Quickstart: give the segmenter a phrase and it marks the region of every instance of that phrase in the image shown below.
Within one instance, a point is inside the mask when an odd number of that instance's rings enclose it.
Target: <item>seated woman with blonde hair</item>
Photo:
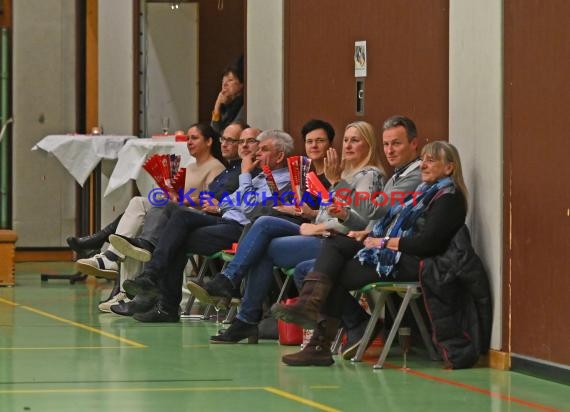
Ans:
[[[456,233],[464,224],[467,211],[467,191],[464,183],[459,155],[455,147],[447,142],[436,141],[426,145],[421,152],[421,174],[422,182],[417,188],[415,194],[407,197],[403,203],[392,206],[386,215],[375,225],[373,230],[360,244],[345,236],[336,236],[325,240],[313,269],[305,278],[298,301],[292,305],[274,304],[271,312],[280,319],[314,329],[312,338],[302,351],[281,357],[284,363],[294,366],[327,366],[333,363],[330,347],[337,331],[344,303],[350,291],[381,280],[418,281],[421,259],[443,254]]]
[[[355,226],[347,220],[348,214],[347,208],[335,204],[328,206],[321,206],[312,223],[305,223],[300,226],[280,218],[263,216],[258,219],[244,238],[240,241],[235,259],[209,283],[204,286],[191,282],[187,286],[201,301],[211,301],[216,297],[228,300],[236,287],[247,276],[246,288],[237,317],[228,329],[216,336],[211,336],[210,343],[235,343],[246,338],[253,343],[257,341],[258,329],[257,325],[262,318],[262,304],[268,293],[273,281],[273,266],[290,268],[305,260],[316,257],[324,237],[334,233],[347,233],[351,230],[361,230],[365,228],[359,224]],[[377,139],[372,125],[363,121],[347,124],[344,134],[342,160],[339,158],[335,149],[328,148],[324,162],[324,174],[332,185],[330,190],[337,194],[341,193],[344,203],[350,203],[352,210],[363,218],[362,222],[367,222],[374,213],[376,207],[369,198],[365,200],[358,196],[364,192],[368,194],[382,190],[382,169],[380,168]]]

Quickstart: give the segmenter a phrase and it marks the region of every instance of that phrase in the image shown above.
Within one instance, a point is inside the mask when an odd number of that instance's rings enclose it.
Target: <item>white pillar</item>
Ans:
[[[501,346],[502,310],[502,255],[503,241],[502,231],[503,221],[502,217],[503,101],[503,63],[502,59],[503,41],[503,1],[491,0],[463,0],[450,2],[449,98],[449,141],[458,147],[462,160],[466,182],[470,193],[468,223],[472,235],[474,247],[483,260],[490,277],[493,296],[494,317],[491,347],[498,350]]]
[[[250,125],[264,129],[283,129],[283,112],[284,108],[283,99],[284,78],[283,73],[283,50],[284,46],[283,25],[283,0],[247,0],[247,7],[247,89],[246,93],[247,103],[247,120]]]

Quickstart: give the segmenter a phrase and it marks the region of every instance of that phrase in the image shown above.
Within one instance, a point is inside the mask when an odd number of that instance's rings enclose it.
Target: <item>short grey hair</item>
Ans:
[[[383,122],[382,131],[396,127],[401,126],[405,129],[409,141],[418,136],[417,135],[417,131],[415,123],[410,119],[408,117],[399,115],[395,115],[390,117]]]
[[[293,153],[294,147],[294,142],[292,137],[287,133],[283,131],[279,130],[267,130],[260,133],[256,139],[260,142],[269,139],[274,139],[275,144],[275,148],[280,151],[283,151],[286,156],[288,156]]]

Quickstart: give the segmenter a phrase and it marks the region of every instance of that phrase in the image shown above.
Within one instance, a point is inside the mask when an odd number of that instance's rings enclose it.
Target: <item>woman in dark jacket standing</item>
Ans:
[[[334,236],[325,241],[313,270],[305,278],[299,300],[293,305],[274,304],[272,311],[276,317],[314,330],[312,339],[303,350],[295,354],[285,355],[282,359],[284,363],[294,366],[314,365],[327,366],[333,363],[330,345],[336,333],[345,300],[350,298],[349,292],[379,280],[418,281],[420,259],[438,255],[444,252],[455,234],[464,223],[467,211],[467,191],[464,183],[459,155],[456,148],[447,142],[437,141],[425,145],[421,154],[421,169],[422,181],[413,196],[408,196],[402,204],[394,205],[361,244],[345,236]]]

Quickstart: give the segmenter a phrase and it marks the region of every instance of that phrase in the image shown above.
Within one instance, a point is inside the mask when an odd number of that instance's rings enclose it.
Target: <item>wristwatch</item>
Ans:
[[[222,214],[222,210],[220,206],[218,206],[217,209],[217,213],[221,215]]]
[[[388,235],[387,235],[382,239],[381,246],[382,249],[387,247],[388,241],[390,240],[390,236]]]

